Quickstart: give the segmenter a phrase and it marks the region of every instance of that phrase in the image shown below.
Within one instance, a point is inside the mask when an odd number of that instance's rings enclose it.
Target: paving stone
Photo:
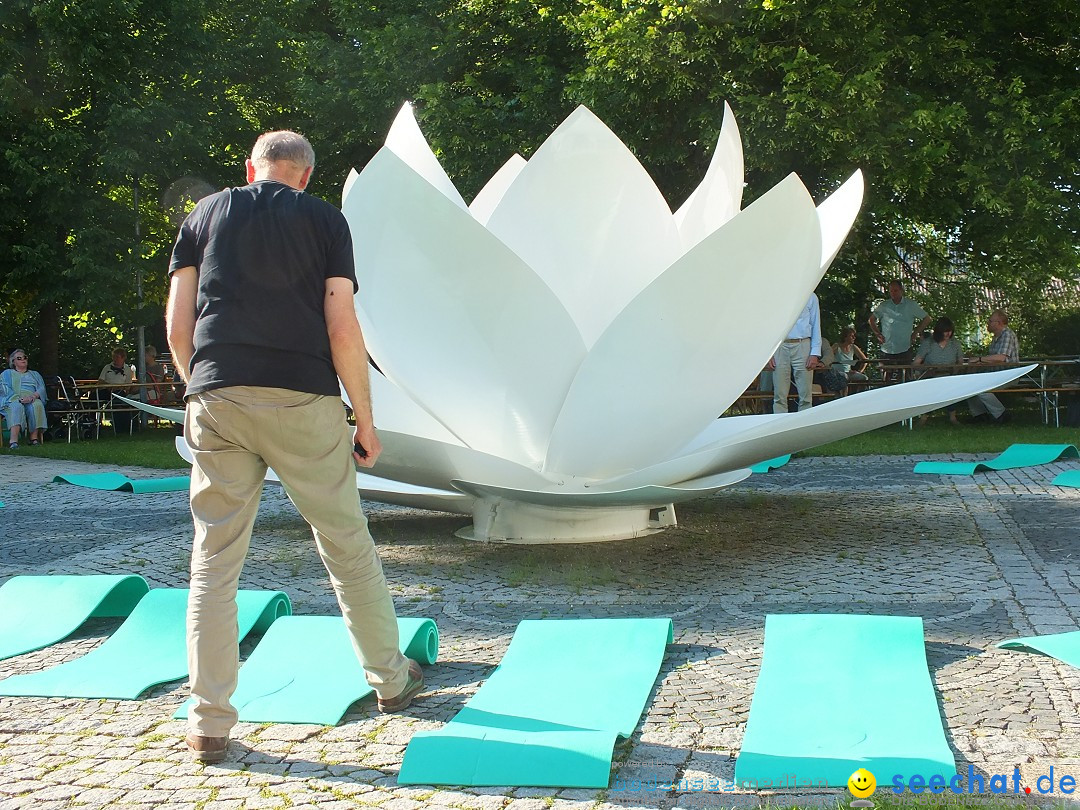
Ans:
[[[505,805],[506,810],[547,810],[547,805],[543,798],[515,798]]]
[[[259,732],[259,740],[294,741],[304,741],[314,736],[323,730],[322,726],[299,724],[273,724]]]
[[[156,687],[136,702],[0,697],[0,810],[109,806],[124,810],[239,810],[247,807],[417,810],[424,808],[592,810],[742,807],[831,806],[849,800],[844,792],[754,790],[734,787],[734,757],[742,743],[761,656],[765,615],[786,612],[878,613],[923,616],[929,664],[947,729],[963,771],[969,761],[981,774],[1020,772],[1030,785],[1049,770],[1080,776],[1080,672],[1051,659],[993,648],[1002,638],[1075,629],[1080,622],[1080,576],[1075,565],[1078,492],[1048,485],[1065,464],[980,475],[977,480],[913,475],[914,457],[865,457],[856,459],[806,458],[679,508],[679,527],[643,539],[583,548],[498,546],[464,542],[452,537],[464,519],[370,503],[371,524],[400,615],[432,616],[440,623],[442,661],[426,671],[430,690],[403,715],[379,715],[369,700],[352,706],[338,726],[240,723],[233,731],[235,760],[207,767],[189,760],[181,744],[187,724],[169,717],[187,695],[182,683]],[[616,746],[612,781],[606,790],[397,785],[404,747],[417,731],[441,728],[478,689],[499,661],[521,618],[667,616],[674,620],[676,640],[667,650],[651,700],[632,737]],[[6,455],[0,467],[5,506],[0,537],[0,580],[19,573],[114,573],[138,569],[155,587],[185,587],[184,549],[192,538],[185,492],[141,496],[90,491],[49,483],[57,472],[95,472],[101,466]],[[241,585],[286,590],[300,614],[335,615],[336,603],[306,528],[279,487],[266,487]],[[121,623],[116,619],[90,619],[67,640],[0,663],[0,678],[72,660],[99,646]],[[695,779],[730,786],[731,790],[660,789]],[[569,569],[604,573],[583,583],[564,576]],[[30,544],[12,540],[28,531],[44,540]],[[615,791],[635,781],[657,789]],[[143,478],[146,470],[118,470]]]

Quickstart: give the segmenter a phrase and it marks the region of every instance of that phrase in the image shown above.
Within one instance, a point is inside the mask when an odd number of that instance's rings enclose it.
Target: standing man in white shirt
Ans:
[[[813,292],[785,339],[777,349],[768,366],[773,369],[773,384],[774,390],[773,413],[787,413],[791,380],[794,375],[798,397],[798,410],[802,411],[811,407],[813,369],[819,365],[821,353],[820,309],[817,294]]]

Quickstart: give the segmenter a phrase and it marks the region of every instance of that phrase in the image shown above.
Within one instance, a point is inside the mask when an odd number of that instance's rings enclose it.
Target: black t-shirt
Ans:
[[[189,394],[235,385],[274,387],[326,395],[341,394],[332,361],[324,314],[325,279],[338,276],[352,280],[356,291],[351,235],[342,213],[329,204],[277,181],[266,180],[222,191],[201,200],[182,225],[171,258],[170,273],[191,265],[198,270],[197,315]]]

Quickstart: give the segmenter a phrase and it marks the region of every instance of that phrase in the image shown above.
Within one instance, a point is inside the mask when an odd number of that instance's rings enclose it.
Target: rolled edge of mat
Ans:
[[[581,730],[570,733],[580,737],[583,744],[577,748],[544,745],[543,734],[518,741],[501,740],[454,733],[452,722],[442,730],[417,732],[409,742],[398,776],[398,784],[586,788],[602,789],[608,787],[611,775],[611,756],[616,740],[615,732]],[[556,735],[566,740],[567,732]]]
[[[1044,656],[1049,655],[1037,647],[1033,646],[1028,643],[1038,640],[1035,638],[1025,637],[1011,639],[1000,642],[995,645],[996,648],[1030,653]]]
[[[411,658],[424,665],[431,665],[437,661],[439,646],[439,636],[438,629],[434,621],[430,619],[423,619],[412,631],[412,636],[405,648],[404,653],[407,657]]]
[[[260,615],[252,627],[251,632],[259,634],[263,633],[279,618],[292,614],[291,600],[286,592],[278,591],[273,593]]]
[[[114,617],[125,617],[129,615],[138,603],[149,591],[149,586],[142,575],[126,575],[114,585],[89,615],[93,618]]]
[[[791,460],[791,454],[781,456],[766,460],[750,466],[751,472],[755,474],[763,474],[786,465]]]
[[[130,480],[120,473],[109,472],[107,473],[81,474],[70,474],[56,475],[53,479],[53,483],[65,483],[77,486],[105,491],[115,491],[121,488],[126,483]]]

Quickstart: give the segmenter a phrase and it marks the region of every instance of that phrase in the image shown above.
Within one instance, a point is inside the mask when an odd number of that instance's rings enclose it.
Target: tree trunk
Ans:
[[[49,301],[44,304],[39,311],[38,316],[39,347],[38,358],[38,370],[44,375],[54,375],[59,373],[59,313],[55,302]]]

